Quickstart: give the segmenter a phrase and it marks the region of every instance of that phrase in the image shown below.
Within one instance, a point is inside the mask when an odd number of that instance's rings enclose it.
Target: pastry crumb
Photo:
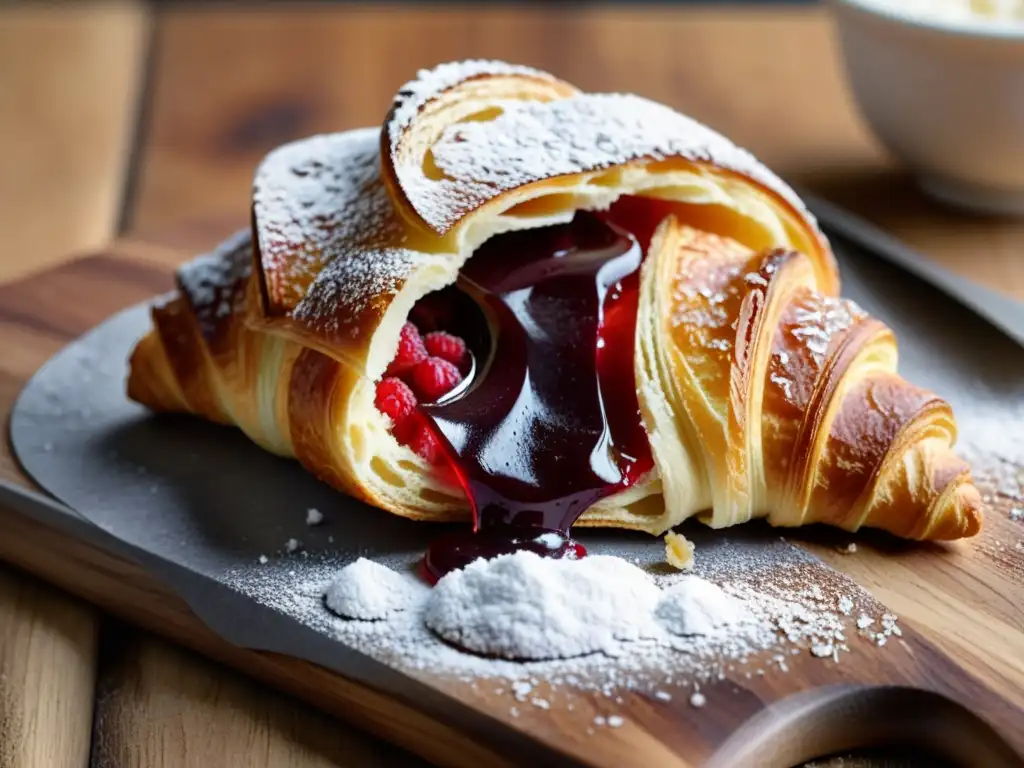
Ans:
[[[681,571],[689,571],[693,568],[694,545],[684,535],[669,531],[664,537],[666,550],[665,559],[668,564]]]
[[[840,553],[847,554],[852,554],[857,552],[857,545],[852,542],[847,544],[836,548]]]
[[[323,514],[317,508],[308,508],[306,515],[306,524],[311,527],[319,525],[323,522],[324,518]]]

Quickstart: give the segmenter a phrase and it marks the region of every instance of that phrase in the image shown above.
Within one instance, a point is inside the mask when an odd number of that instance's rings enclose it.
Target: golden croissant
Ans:
[[[431,296],[476,295],[492,329],[514,310],[520,328],[532,322],[507,285],[516,249],[576,226],[645,251],[636,275],[635,329],[626,340],[634,364],[619,366],[630,391],[585,385],[569,409],[594,403],[634,414],[651,459],[627,483],[612,472],[606,488],[589,498],[578,524],[642,529],[657,535],[693,515],[718,528],[761,517],[780,527],[823,522],[852,531],[866,525],[913,539],[956,539],[977,534],[984,509],[967,467],[952,451],[957,429],[948,403],[898,377],[896,340],[888,328],[839,296],[839,275],[829,244],[793,190],[751,156],[711,129],[662,105],[631,95],[586,93],[540,70],[497,62],[467,61],[426,70],[401,88],[381,128],[316,136],[280,147],[267,156],[254,174],[252,227],[178,270],[176,291],[152,308],[153,329],[139,341],[130,361],[128,395],[153,410],[186,412],[237,427],[266,450],[293,458],[336,489],[400,516],[435,521],[469,518],[466,478],[398,434],[398,418],[378,409],[380,388],[403,353],[407,321]],[[577,325],[605,345],[600,301],[595,316]],[[484,353],[475,358],[476,376],[486,378],[502,362]],[[603,436],[590,456],[623,457]],[[623,292],[629,276],[609,283],[612,299]],[[558,280],[580,278],[570,267]]]

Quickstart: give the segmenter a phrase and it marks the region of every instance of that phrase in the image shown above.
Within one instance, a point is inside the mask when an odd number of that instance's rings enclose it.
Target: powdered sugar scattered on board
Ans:
[[[742,603],[711,582],[695,576],[679,580],[665,591],[658,602],[655,613],[664,628],[673,635],[709,637],[737,630],[749,619]]]
[[[1024,438],[1020,424],[1024,425],[1024,388],[1018,384],[1019,395],[1013,407],[1000,413],[986,411],[984,399],[953,403],[958,426],[957,453],[971,465],[972,475],[990,510],[983,529],[974,546],[996,561],[1000,568],[1015,574],[1018,579],[1024,578],[1024,526],[1019,525],[1024,517]],[[1001,527],[991,519],[998,516],[1008,520],[1013,525]],[[984,395],[984,385],[979,385],[977,395]]]
[[[306,515],[306,525],[311,527],[323,524],[324,516],[317,508],[308,508]]]
[[[351,621],[334,617],[323,605],[324,590],[337,574],[337,566],[329,561],[297,560],[291,577],[279,569],[257,569],[234,575],[236,588],[368,655],[418,677],[441,683],[447,679],[482,686],[488,680],[492,695],[508,696],[510,707],[528,705],[533,711],[568,701],[581,691],[605,696],[614,707],[628,691],[670,701],[673,689],[734,677],[751,678],[788,672],[793,654],[808,654],[813,645],[832,644],[832,655],[809,663],[836,664],[849,652],[879,651],[877,639],[858,632],[854,617],[864,614],[881,626],[884,609],[854,583],[797,550],[781,543],[775,548],[729,541],[701,551],[695,573],[713,582],[743,606],[746,617],[739,630],[705,635],[680,636],[665,632],[649,637],[612,643],[605,651],[567,659],[522,662],[467,653],[441,640],[426,625],[427,595],[381,621]],[[640,564],[660,590],[668,591],[691,574],[665,574],[654,557]],[[424,591],[412,560],[387,561],[395,576]]]
[[[792,380],[774,372],[770,374],[770,381],[781,388],[786,399],[789,400],[793,398],[792,389]]]

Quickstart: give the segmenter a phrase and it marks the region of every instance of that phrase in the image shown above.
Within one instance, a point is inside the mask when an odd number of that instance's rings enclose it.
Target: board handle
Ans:
[[[747,721],[710,758],[706,768],[732,768],[757,765],[761,768],[793,768],[834,755],[865,750],[898,750],[911,752],[922,760],[921,765],[982,766],[986,768],[1024,768],[1024,758],[988,723],[953,700],[934,692],[910,687],[838,685],[824,687],[791,696],[769,707]]]

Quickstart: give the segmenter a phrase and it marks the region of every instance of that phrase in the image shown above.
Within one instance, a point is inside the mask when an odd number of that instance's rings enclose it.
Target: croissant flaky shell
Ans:
[[[644,266],[635,379],[656,466],[636,484],[589,507],[579,524],[634,528],[659,533],[696,513],[717,527],[763,515],[779,526],[823,520],[852,530],[867,524],[916,538],[955,538],[976,532],[981,510],[967,470],[949,451],[956,433],[948,405],[895,377],[895,341],[886,329],[837,296],[840,278],[829,245],[795,193],[770,171],[718,133],[662,105],[631,95],[584,93],[545,72],[498,62],[472,61],[439,66],[401,87],[382,128],[316,136],[277,148],[262,161],[253,181],[253,227],[178,270],[177,290],[153,308],[154,329],[137,345],[130,364],[129,396],[155,410],[188,412],[238,427],[265,449],[294,458],[337,489],[396,514],[423,520],[465,519],[471,510],[461,488],[390,435],[390,420],[374,408],[374,387],[396,351],[400,329],[417,299],[454,283],[461,267],[482,243],[503,233],[569,222],[578,210],[605,210],[619,200],[660,225]],[[840,307],[850,327],[819,329],[829,340],[793,332],[816,300]],[[705,313],[725,323],[716,331],[701,328]],[[764,286],[726,274],[762,275]]]
[[[643,268],[636,367],[641,402],[668,506],[684,517],[698,513],[712,527],[725,527],[763,516],[778,527],[825,523],[854,531],[865,525],[913,539],[954,539],[973,535],[979,531],[983,504],[966,464],[951,451],[957,431],[949,403],[897,376],[897,342],[890,329],[852,303],[819,289],[810,260],[802,253],[780,249],[755,252],[733,240],[693,229],[671,216],[658,227]]]

